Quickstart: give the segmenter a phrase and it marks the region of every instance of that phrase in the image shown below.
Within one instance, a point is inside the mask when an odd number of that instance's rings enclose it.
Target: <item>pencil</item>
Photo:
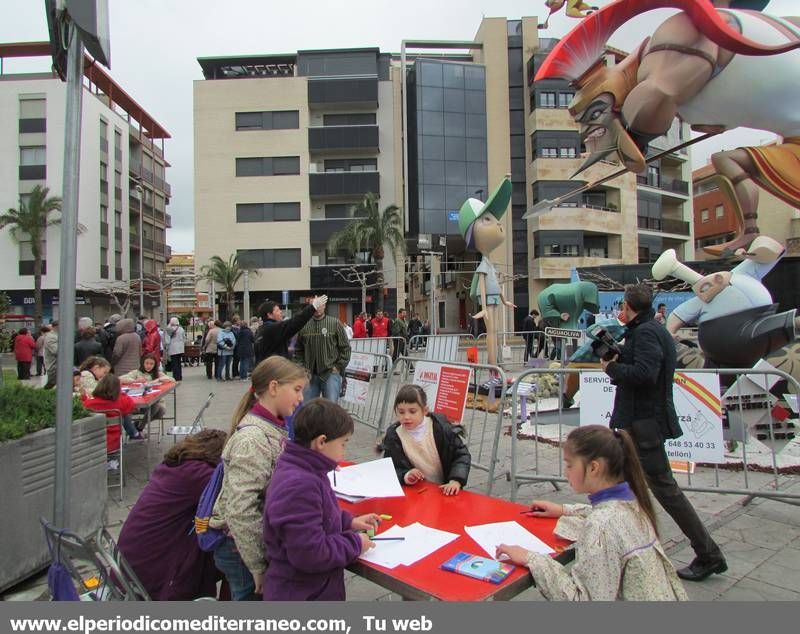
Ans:
[[[334,486],[336,486],[336,471],[334,468],[333,475]]]
[[[416,492],[419,494],[424,493],[427,489],[425,488],[423,488]]]
[[[374,537],[370,539],[372,540],[370,541],[404,541],[406,537]]]

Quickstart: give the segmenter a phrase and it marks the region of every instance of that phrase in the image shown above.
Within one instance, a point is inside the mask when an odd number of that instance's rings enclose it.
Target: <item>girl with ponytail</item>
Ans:
[[[573,430],[567,438],[564,448],[565,474],[574,492],[588,494],[590,504],[559,504],[539,500],[532,502],[529,515],[539,517],[557,517],[556,534],[575,543],[576,563],[568,570],[549,556],[531,552],[521,547],[502,544],[497,548],[497,556],[507,555],[514,564],[528,566],[539,590],[547,600],[589,601],[634,600],[687,600],[687,596],[658,538],[655,513],[635,446],[627,432],[598,425],[590,425]]]
[[[227,537],[214,552],[215,565],[228,579],[233,600],[260,600],[262,580],[267,565],[263,540],[263,512],[265,491],[288,435],[285,418],[291,415],[302,402],[308,375],[303,368],[283,357],[273,356],[261,362],[252,373],[250,387],[241,399],[232,419],[230,432],[222,454],[224,465],[223,481],[208,526],[225,531]]]

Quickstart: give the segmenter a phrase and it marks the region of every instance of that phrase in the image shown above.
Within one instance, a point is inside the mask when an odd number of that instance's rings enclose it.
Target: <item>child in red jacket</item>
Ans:
[[[115,375],[109,373],[100,379],[91,396],[83,399],[84,406],[94,411],[110,413],[106,416],[113,417],[119,413],[122,418],[122,425],[131,440],[143,440],[143,437],[132,422],[131,415],[135,408],[135,403],[131,397],[121,391],[120,381]],[[108,453],[112,453],[118,449],[119,441],[117,434],[107,432]]]

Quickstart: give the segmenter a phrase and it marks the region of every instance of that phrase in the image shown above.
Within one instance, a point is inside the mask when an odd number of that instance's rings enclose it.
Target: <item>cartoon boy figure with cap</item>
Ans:
[[[476,250],[481,253],[482,259],[473,277],[470,294],[474,302],[479,302],[482,310],[474,315],[472,319],[483,319],[486,327],[488,363],[495,366],[497,362],[496,327],[498,314],[497,309],[501,303],[510,308],[517,308],[514,304],[504,298],[496,269],[490,258],[490,253],[504,242],[504,232],[500,220],[508,207],[512,193],[512,185],[508,175],[490,195],[485,203],[475,198],[470,198],[464,202],[459,211],[459,229],[465,240],[467,248]]]

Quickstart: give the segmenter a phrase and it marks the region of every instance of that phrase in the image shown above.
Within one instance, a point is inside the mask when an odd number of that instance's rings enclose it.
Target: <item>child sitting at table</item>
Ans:
[[[101,412],[108,412],[107,416],[112,417],[120,414],[122,425],[131,440],[144,440],[143,436],[136,428],[131,419],[131,415],[136,406],[132,398],[126,394],[122,393],[119,379],[114,374],[108,373],[97,384],[91,396],[83,397],[84,406],[91,410]],[[109,446],[109,452],[117,450],[113,447]]]
[[[455,495],[466,485],[471,463],[471,454],[459,435],[461,428],[450,424],[442,414],[428,412],[426,393],[420,386],[408,384],[399,389],[393,406],[399,420],[388,428],[381,446],[385,457],[391,457],[400,483],[412,485],[424,479],[438,485],[445,495]]]
[[[111,365],[104,357],[98,356],[90,356],[78,367],[80,379],[74,391],[82,397],[91,395],[99,382],[102,378],[111,372]]]
[[[655,513],[635,446],[627,432],[598,425],[590,425],[573,430],[568,436],[564,448],[565,473],[571,488],[577,493],[588,493],[590,504],[559,504],[537,500],[531,504],[530,516],[559,517],[555,533],[561,537],[575,542],[576,562],[569,570],[547,555],[530,552],[519,546],[499,545],[495,556],[507,555],[514,564],[528,566],[536,584],[544,597],[549,600],[590,601],[634,600],[649,601],[687,600],[687,596],[658,538]]]
[[[159,372],[159,364],[155,354],[149,353],[142,356],[139,368],[131,371],[119,377],[122,384],[159,382],[164,383],[175,383],[174,379],[166,374]],[[155,420],[163,417],[166,413],[166,409],[162,403],[158,403],[146,412],[141,424],[144,425],[150,420]]]
[[[264,538],[270,562],[263,580],[263,600],[284,600],[327,601],[345,599],[344,568],[374,545],[366,534],[357,532],[377,528],[380,516],[371,514],[354,517],[339,507],[327,474],[345,458],[346,446],[354,430],[354,424],[349,414],[338,405],[321,398],[316,398],[303,406],[294,418],[294,440],[287,443],[279,459],[267,490],[264,512]]]

